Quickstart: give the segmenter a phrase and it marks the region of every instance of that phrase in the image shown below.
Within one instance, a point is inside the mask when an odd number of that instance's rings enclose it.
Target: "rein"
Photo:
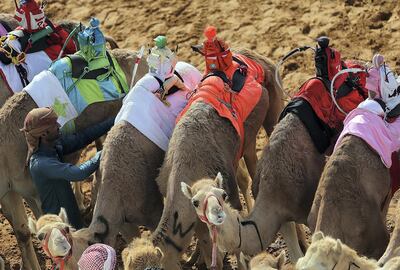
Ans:
[[[199,215],[200,220],[204,223],[205,223],[211,228],[212,248],[212,262],[210,268],[211,270],[215,270],[217,265],[217,235],[218,237],[217,227],[215,224],[211,223],[207,217],[206,212],[208,204],[208,199],[211,197],[215,197],[217,200],[222,209],[223,209],[223,205],[221,201],[218,197],[211,193],[209,193],[205,198],[203,204],[203,215]]]
[[[50,252],[48,247],[48,243],[51,233],[52,232],[47,233],[45,238],[42,242],[42,246],[47,255],[48,255],[53,262],[52,269],[53,270],[55,269],[64,270],[65,264],[72,256],[72,251],[73,243],[72,239],[71,234],[64,229],[59,229],[60,231],[67,240],[70,245],[70,249],[68,253],[64,256],[55,256],[54,258]]]

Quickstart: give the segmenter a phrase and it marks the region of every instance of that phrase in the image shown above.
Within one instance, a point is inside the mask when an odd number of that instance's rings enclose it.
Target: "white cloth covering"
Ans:
[[[78,114],[75,108],[69,99],[62,86],[56,76],[51,72],[47,70],[44,70],[37,75],[24,89],[33,99],[38,106],[39,107],[52,107],[58,115],[58,123],[62,126],[69,121],[76,118]]]
[[[167,106],[154,94],[160,87],[158,82],[151,74],[146,74],[143,78],[139,80],[133,88],[124,99],[123,105],[116,118],[115,123],[122,121],[127,121],[164,151],[166,151],[175,125],[176,118],[187,103],[186,95],[189,91],[179,91],[166,97],[167,101],[172,105]],[[185,86],[191,91],[195,88],[202,78],[202,74],[193,66],[184,62],[178,62],[175,69],[183,79]]]
[[[44,70],[48,69],[52,61],[44,51],[40,51],[38,52],[26,54],[25,63],[20,64],[27,70],[27,78],[30,83],[33,80],[34,76]],[[18,73],[14,64],[5,65],[0,61],[0,72],[2,77],[5,78],[10,89],[14,93],[22,91],[23,87],[20,77]],[[21,46],[18,40],[13,40],[11,41],[7,41],[11,47],[20,53]]]

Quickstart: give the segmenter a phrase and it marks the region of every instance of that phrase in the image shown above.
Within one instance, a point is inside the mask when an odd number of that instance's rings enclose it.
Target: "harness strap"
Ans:
[[[171,95],[179,91],[180,89],[175,85],[172,87],[171,87],[169,91],[164,95],[166,96]],[[163,81],[156,76],[153,76],[157,81],[159,84],[160,88],[164,91],[163,85]],[[184,81],[181,75],[175,70],[174,69],[174,73],[184,84]]]
[[[248,67],[244,62],[237,58],[237,57],[233,56],[233,60],[239,64],[239,66],[235,71],[232,77],[232,80],[229,79],[223,71],[217,70],[211,72],[204,76],[201,82],[205,80],[207,78],[212,76],[216,76],[222,79],[224,83],[228,84],[230,86],[231,90],[235,92],[235,93],[239,93],[243,87],[245,83],[247,75],[247,71]]]
[[[72,78],[79,79],[77,80],[86,79],[97,79],[98,76],[108,73],[110,70],[110,68],[106,67],[101,68],[85,72],[85,69],[86,71],[88,68],[88,63],[82,56],[75,54],[71,55],[67,55],[71,62],[71,66]],[[109,52],[107,51],[106,50],[106,55],[111,68],[111,70],[115,70],[115,66],[112,58]],[[116,79],[120,88],[122,93],[126,93],[123,88],[121,83],[117,76],[116,75]],[[82,76],[84,72],[86,73]]]

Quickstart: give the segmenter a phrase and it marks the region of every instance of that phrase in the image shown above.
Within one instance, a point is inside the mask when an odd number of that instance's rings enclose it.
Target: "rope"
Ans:
[[[311,49],[315,50],[313,47],[309,46],[301,46],[303,47],[299,47],[292,50],[288,53],[276,64],[275,73],[275,80],[278,85],[282,90],[285,95],[290,99],[292,99],[292,96],[287,92],[285,90],[282,84],[281,83],[281,79],[279,73],[279,69],[282,64],[288,59],[293,56],[297,54],[305,51],[309,49]]]

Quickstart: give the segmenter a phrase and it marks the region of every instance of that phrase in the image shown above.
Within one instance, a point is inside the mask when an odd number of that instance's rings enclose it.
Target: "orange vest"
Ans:
[[[224,83],[222,79],[216,76],[212,76],[208,77],[197,86],[197,88],[185,107],[176,119],[177,123],[194,102],[201,101],[213,106],[221,117],[229,119],[239,135],[241,144],[239,153],[242,157],[244,138],[244,122],[252,111],[257,103],[258,103],[262,93],[262,84],[264,80],[264,71],[261,65],[250,59],[242,55],[236,55],[234,56],[247,65],[247,76],[243,87],[239,93],[235,93],[229,90],[229,86]],[[234,61],[231,67],[225,71],[226,76],[231,80],[234,73],[239,67],[238,63]]]

